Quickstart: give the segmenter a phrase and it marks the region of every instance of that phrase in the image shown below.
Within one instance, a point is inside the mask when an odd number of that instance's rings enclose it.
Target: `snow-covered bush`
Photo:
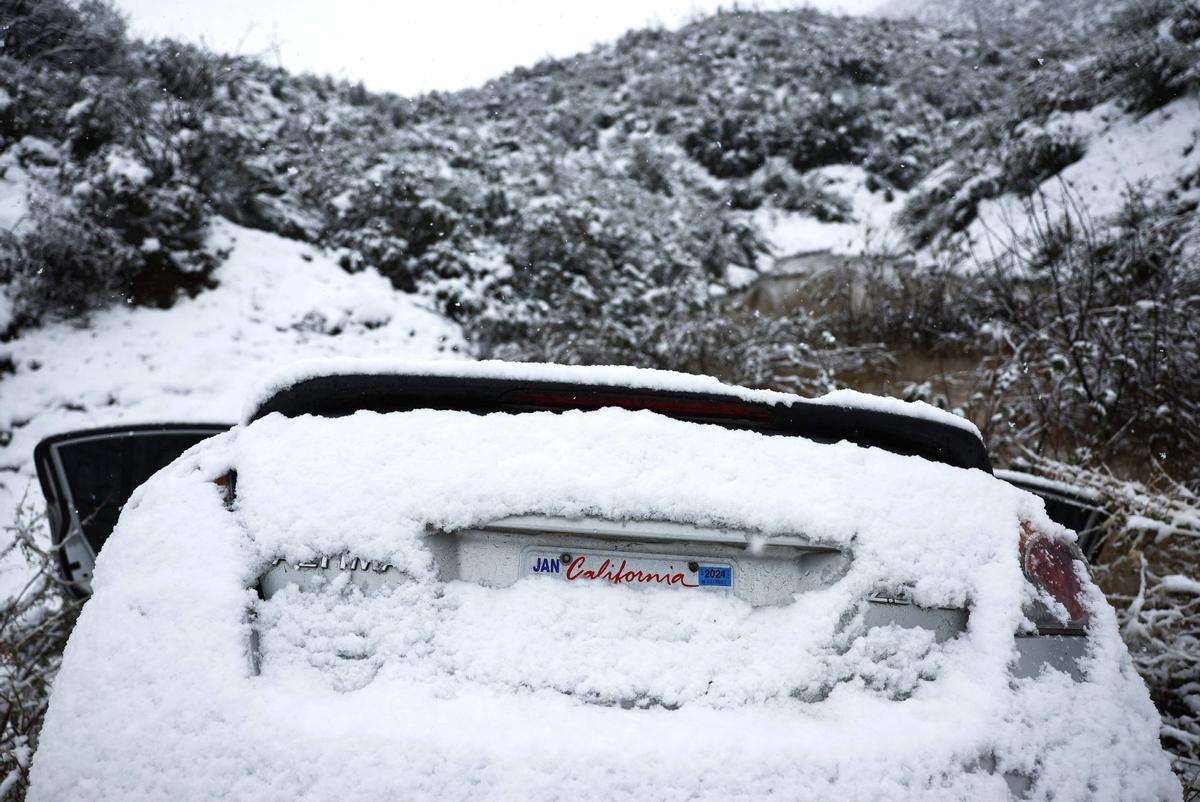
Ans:
[[[111,70],[119,64],[125,55],[125,21],[113,5],[103,0],[84,0],[75,4],[61,0],[3,0],[0,4],[0,33],[0,56],[39,66],[97,72]]]
[[[630,138],[631,156],[628,170],[629,176],[647,190],[670,196],[673,192],[671,178],[672,167],[670,155],[655,145],[654,141],[644,136]]]
[[[35,199],[30,211],[32,223],[27,232],[11,246],[0,251],[0,282],[7,284],[14,308],[17,325],[27,325],[49,315],[77,315],[95,307],[121,302],[134,278],[133,264],[137,261],[136,249],[123,241],[117,232],[82,213],[71,203],[59,199],[42,197]]]
[[[568,149],[572,150],[580,148],[596,148],[599,130],[595,114],[591,110],[564,99],[553,108],[546,111],[543,120],[545,130],[560,138]]]
[[[911,190],[918,180],[929,171],[933,148],[927,137],[915,128],[897,128],[888,131],[872,145],[865,158],[864,167],[873,175],[883,179],[894,188],[905,191]]]
[[[17,326],[33,324],[46,315],[74,315],[114,302],[170,304],[180,290],[193,291],[203,286],[214,261],[203,246],[211,208],[187,154],[199,124],[189,105],[173,98],[153,66],[165,60],[202,60],[198,53],[156,45],[132,55],[120,15],[102,1],[70,4],[52,0],[24,0],[10,4],[11,20],[3,35],[3,59],[14,68],[0,71],[8,103],[0,139],[1,151],[7,138],[17,139],[17,159],[37,175],[37,196],[30,199],[28,219],[11,233],[0,257],[0,281],[6,282]]]
[[[763,168],[745,182],[730,182],[730,203],[734,208],[753,209],[763,205],[786,211],[804,214],[823,222],[848,222],[852,216],[852,208],[848,200],[825,187],[817,177],[801,175],[781,158],[777,157],[769,160]]]
[[[1009,349],[1003,377],[1009,429],[1023,431],[1022,439],[1050,453],[1075,454],[1086,461],[1110,460],[1121,451],[1157,456],[1172,465],[1172,475],[1200,483],[1200,432],[1192,423],[1200,418],[1200,272],[1194,259],[1197,231],[1190,206],[1156,205],[1136,191],[1128,197],[1122,214],[1114,221],[1093,221],[1073,212],[1050,224],[1037,206],[1030,206],[1030,233],[1007,258],[990,266],[988,295],[993,299],[993,319],[1002,322]]]
[[[906,201],[896,220],[906,230],[913,247],[922,248],[934,242],[939,236],[962,231],[976,219],[980,201],[998,196],[1002,190],[998,167],[990,167],[979,173],[974,173],[974,165],[949,162],[920,183]]]
[[[849,378],[888,363],[887,350],[877,345],[858,346],[844,345],[828,333],[821,319],[800,314],[781,318],[710,307],[700,311],[687,309],[630,324],[608,318],[574,329],[562,325],[537,331],[522,343],[498,347],[496,356],[573,364],[613,363],[685,371],[717,376],[749,386],[768,386],[805,395],[819,395],[843,386]]]
[[[73,103],[66,113],[66,137],[70,144],[72,156],[78,160],[86,160],[101,148],[118,140],[129,122],[129,86],[124,80],[87,75],[80,81],[79,90],[82,98]]]
[[[763,246],[752,226],[716,208],[647,191],[630,192],[623,182],[600,171],[600,166],[579,162],[577,168],[558,177],[555,195],[531,199],[513,213],[511,226],[496,235],[506,246],[513,272],[510,284],[510,307],[518,313],[488,324],[485,341],[495,343],[553,336],[555,329],[576,330],[586,339],[586,329],[635,328],[685,309],[699,310],[707,298],[710,284],[723,282],[729,265],[753,269]]]
[[[150,186],[149,170],[125,153],[113,151],[90,161],[73,197],[63,198],[43,193],[32,199],[29,222],[7,248],[0,248],[0,281],[9,285],[19,326],[29,324],[48,316],[71,316],[114,303],[136,303],[170,306],[180,291],[193,292],[204,286],[215,259],[203,247],[207,220],[202,199],[186,184]]]
[[[331,244],[343,249],[342,265],[353,272],[369,265],[377,269],[399,289],[413,292],[422,280],[445,277],[447,266],[455,262],[454,248],[437,248],[442,242],[461,247],[462,239],[454,237],[461,220],[459,213],[435,196],[433,188],[400,168],[376,175],[347,194],[335,219],[330,236]]]
[[[0,113],[0,147],[16,142],[27,136],[42,138],[55,135],[61,127],[63,114],[63,102],[67,93],[69,82],[53,71],[41,69],[6,56],[0,56],[0,91],[4,92],[5,101],[4,108]]]
[[[150,43],[135,55],[144,65],[145,71],[152,75],[159,87],[174,99],[186,102],[203,102],[212,100],[221,81],[219,74],[231,65],[232,59],[219,57],[192,44],[166,39]]]
[[[777,135],[777,147],[789,154],[792,166],[801,171],[834,164],[858,163],[865,154],[866,147],[875,134],[868,109],[857,97],[834,94],[811,97],[794,112],[794,116]]]
[[[1107,80],[1131,108],[1143,112],[1148,112],[1165,105],[1200,84],[1200,7],[1192,0],[1150,0],[1123,6],[1113,24],[1117,34],[1114,42],[1108,46],[1100,65]]]
[[[1031,194],[1047,179],[1059,173],[1066,167],[1082,158],[1086,151],[1085,144],[1079,136],[1068,129],[1052,130],[1021,130],[1009,143],[1002,156],[1000,180],[1005,188],[1023,196]]]
[[[1019,125],[1010,133],[998,133],[989,126],[973,125],[968,140],[974,143],[972,148],[964,148],[959,160],[948,162],[915,187],[897,220],[908,232],[910,240],[915,247],[925,247],[940,237],[962,231],[977,218],[979,203],[1008,192],[1029,196],[1045,181],[1082,157],[1087,150],[1083,138],[1068,127],[1048,125],[1029,121]],[[901,179],[912,175],[900,172]]]
[[[743,178],[752,174],[764,163],[767,155],[767,144],[764,132],[759,129],[757,120],[751,115],[729,116],[723,114],[700,121],[696,128],[686,134],[682,142],[690,156],[705,167],[716,178]]]

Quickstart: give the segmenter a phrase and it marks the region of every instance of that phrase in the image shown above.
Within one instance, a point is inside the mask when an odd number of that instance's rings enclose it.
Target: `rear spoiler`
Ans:
[[[991,463],[983,443],[973,431],[934,420],[884,411],[800,400],[794,403],[748,400],[728,395],[490,377],[348,373],[304,378],[279,390],[259,404],[247,417],[247,423],[275,412],[291,418],[302,415],[340,416],[363,410],[386,412],[434,409],[476,413],[587,410],[609,407],[651,411],[679,420],[757,431],[763,434],[797,436],[823,443],[847,441],[866,447],[876,447],[901,455],[912,455],[959,468],[976,468],[991,474]]]

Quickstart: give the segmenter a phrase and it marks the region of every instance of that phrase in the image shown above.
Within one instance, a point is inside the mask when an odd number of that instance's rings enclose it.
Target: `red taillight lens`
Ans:
[[[222,499],[226,507],[231,509],[235,498],[236,476],[236,472],[232,470],[212,481],[221,489]]]
[[[716,399],[698,399],[663,397],[651,395],[625,394],[572,390],[559,392],[549,391],[517,391],[506,394],[505,401],[511,404],[527,405],[552,409],[592,410],[607,407],[617,407],[630,410],[647,410],[673,417],[757,421],[771,421],[771,412],[763,407],[731,399],[727,401]]]
[[[1084,603],[1085,593],[1084,583],[1079,572],[1083,562],[1083,557],[1074,543],[1035,530],[1023,522],[1020,545],[1022,568],[1026,577],[1038,590],[1042,591],[1065,608],[1068,620],[1063,621],[1060,612],[1051,610],[1042,605],[1033,617],[1039,628],[1070,627],[1080,627],[1086,624],[1088,616]]]

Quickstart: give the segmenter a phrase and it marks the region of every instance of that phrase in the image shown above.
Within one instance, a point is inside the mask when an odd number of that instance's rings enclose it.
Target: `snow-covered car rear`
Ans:
[[[972,425],[931,408],[844,392],[814,400],[726,386],[701,377],[626,369],[471,363],[403,364],[339,361],[287,369],[250,400],[240,425],[193,448],[135,492],[95,567],[94,590],[65,654],[33,769],[32,799],[592,799],[1174,799],[1181,793],[1158,742],[1158,716],[1118,637],[1114,615],[1088,576],[1070,533],[1047,518],[1041,500],[994,477]]]

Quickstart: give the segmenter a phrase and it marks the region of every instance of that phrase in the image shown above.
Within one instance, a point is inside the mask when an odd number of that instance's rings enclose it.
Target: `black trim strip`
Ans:
[[[604,406],[652,410],[676,419],[759,431],[763,433],[804,437],[819,442],[849,441],[861,446],[878,447],[897,454],[914,455],[955,467],[976,468],[991,473],[991,462],[980,438],[967,429],[927,419],[880,411],[804,402],[788,405],[749,401],[725,395],[512,379],[441,376],[349,374],[314,377],[294,383],[263,402],[249,418],[250,422],[275,412],[291,418],[302,415],[341,416],[362,410],[394,412],[428,408],[478,413],[595,409]]]

